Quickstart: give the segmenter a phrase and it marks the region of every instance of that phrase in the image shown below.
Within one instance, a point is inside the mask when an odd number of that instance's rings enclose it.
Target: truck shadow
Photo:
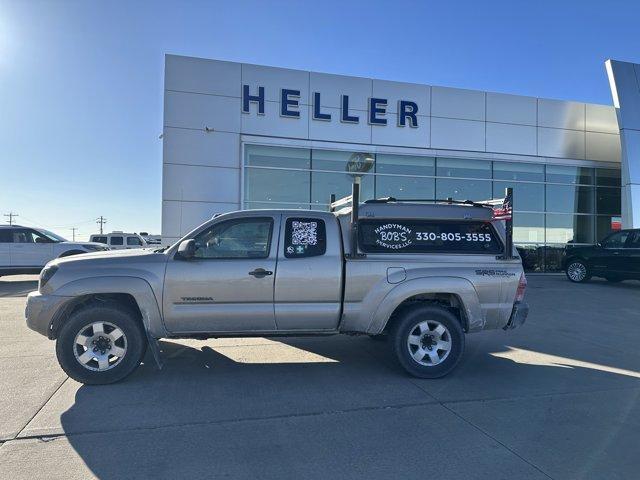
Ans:
[[[538,338],[506,344],[504,335],[470,340],[466,356],[457,370],[445,379],[428,381],[409,378],[394,362],[385,342],[375,342],[365,337],[290,338],[276,342],[257,339],[242,346],[204,345],[197,348],[177,342],[162,342],[165,369],[157,371],[150,358],[127,380],[116,385],[77,388],[72,406],[61,415],[61,425],[69,443],[96,477],[106,479],[147,477],[162,478],[185,478],[193,476],[256,477],[286,476],[288,462],[300,465],[298,441],[303,438],[307,448],[314,448],[313,470],[316,477],[336,460],[330,438],[341,433],[328,434],[319,423],[305,419],[343,415],[345,423],[356,412],[369,411],[382,416],[388,408],[423,404],[439,408],[438,402],[524,397],[550,393],[585,392],[598,389],[640,387],[640,374],[631,367],[640,357],[622,357],[603,365],[602,358],[588,350],[549,344],[542,353]],[[392,469],[399,479],[416,475],[406,455],[362,456],[358,461],[358,473],[375,477],[379,468]],[[436,437],[423,437],[419,445],[414,442],[415,432],[378,430],[374,424],[359,427],[383,444],[393,435],[395,446],[403,444],[417,453],[441,448]],[[298,470],[298,476],[307,476],[305,471]]]
[[[0,279],[0,298],[17,297],[26,297],[30,292],[38,289],[38,280],[27,280],[9,281]]]

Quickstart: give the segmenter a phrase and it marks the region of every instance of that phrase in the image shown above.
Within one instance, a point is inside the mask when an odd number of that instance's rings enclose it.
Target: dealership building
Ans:
[[[270,208],[327,209],[331,194],[348,195],[355,175],[360,177],[363,199],[386,197],[404,198],[478,200],[503,197],[506,186],[514,188],[514,239],[522,253],[529,271],[553,271],[559,268],[560,253],[567,242],[592,245],[619,226],[640,227],[640,193],[640,66],[611,60],[606,65],[615,105],[600,105],[313,72],[170,55],[165,56],[162,234],[165,243],[174,241],[215,214],[240,209]]]

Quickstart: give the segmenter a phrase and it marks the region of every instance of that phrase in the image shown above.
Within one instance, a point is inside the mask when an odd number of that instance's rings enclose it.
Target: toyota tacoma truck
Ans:
[[[435,379],[451,372],[463,356],[466,334],[493,329],[512,329],[525,321],[529,308],[523,300],[526,281],[522,265],[503,221],[497,220],[492,207],[475,202],[431,201],[403,201],[391,198],[358,202],[359,191],[356,183],[352,195],[331,204],[331,211],[275,210],[253,210],[232,212],[214,217],[166,249],[94,253],[52,260],[41,273],[38,289],[27,296],[26,320],[29,327],[55,341],[59,364],[70,377],[85,384],[107,384],[123,379],[138,367],[148,347],[161,367],[158,339],[353,334],[385,337],[400,365],[412,376]]]

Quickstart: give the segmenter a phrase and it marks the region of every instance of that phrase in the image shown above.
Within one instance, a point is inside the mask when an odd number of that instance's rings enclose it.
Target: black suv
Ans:
[[[627,279],[640,279],[640,229],[623,230],[612,233],[599,243],[593,246],[575,246],[567,245],[563,265],[563,269],[566,273],[568,279],[578,283],[587,281],[593,276],[603,277],[612,282],[617,282]]]

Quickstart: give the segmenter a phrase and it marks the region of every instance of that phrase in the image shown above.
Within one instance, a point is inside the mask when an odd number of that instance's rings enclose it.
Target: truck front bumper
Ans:
[[[524,324],[528,315],[529,311],[529,307],[527,303],[523,302],[516,302],[513,307],[513,309],[509,320],[504,328],[505,330],[512,329],[520,326]]]
[[[29,328],[52,339],[51,325],[55,314],[59,311],[60,307],[69,299],[68,297],[49,295],[42,295],[39,291],[35,291],[28,294],[25,311],[26,323]]]

